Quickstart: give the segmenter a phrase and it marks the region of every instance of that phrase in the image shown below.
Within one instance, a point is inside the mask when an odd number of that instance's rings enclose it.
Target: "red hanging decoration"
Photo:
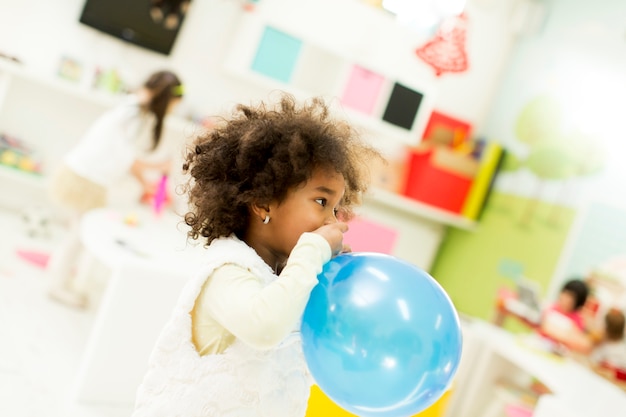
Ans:
[[[465,49],[466,36],[468,21],[466,14],[462,14],[448,19],[443,22],[433,38],[415,51],[418,57],[434,68],[436,75],[439,76],[445,72],[463,72],[467,70],[468,66],[468,61]]]

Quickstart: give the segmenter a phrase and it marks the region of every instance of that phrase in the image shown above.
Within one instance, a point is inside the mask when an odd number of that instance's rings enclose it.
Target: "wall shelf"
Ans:
[[[389,208],[400,211],[406,214],[430,220],[448,226],[470,231],[474,230],[478,226],[476,222],[451,212],[428,205],[393,192],[378,188],[372,190],[363,198],[367,202],[383,205]]]
[[[41,85],[57,92],[72,96],[105,107],[109,107],[119,102],[121,96],[108,92],[90,89],[83,87],[72,81],[33,71],[23,64],[15,63],[0,59],[0,73],[6,76],[13,77],[29,82]]]
[[[27,172],[1,164],[0,165],[0,177],[30,188],[36,188],[43,191],[45,186],[45,177],[40,174]]]
[[[377,145],[386,146],[411,146],[418,143],[433,105],[435,89],[431,84],[416,85],[414,80],[410,82],[397,77],[389,70],[377,70],[368,65],[355,61],[347,51],[341,52],[330,46],[317,43],[313,37],[303,31],[287,28],[271,16],[267,16],[260,12],[245,14],[229,47],[229,52],[223,65],[225,75],[269,92],[278,91],[287,91],[300,100],[319,95],[325,99],[336,116],[347,121],[363,133]],[[260,41],[268,28],[287,34],[302,43],[297,60],[294,65],[289,82],[253,69],[256,55],[263,45]],[[376,71],[383,79],[383,84],[380,88],[371,114],[362,112],[342,103],[341,99],[354,66],[362,67],[368,70]],[[405,128],[383,120],[383,114],[395,82],[399,82],[419,92],[421,100],[411,127]],[[318,62],[325,62],[322,67]]]
[[[0,165],[0,185],[5,192],[0,198],[0,206],[18,210],[29,205],[46,203],[45,183],[49,175],[89,127],[103,112],[119,103],[123,99],[123,95],[92,89],[87,86],[49,74],[34,71],[26,65],[0,59],[0,133],[13,136],[27,144],[36,152],[38,159],[42,164],[43,174],[37,175]],[[204,128],[190,120],[174,115],[169,115],[164,126],[164,143],[182,143],[201,132]],[[171,146],[163,146],[158,155],[170,150]]]

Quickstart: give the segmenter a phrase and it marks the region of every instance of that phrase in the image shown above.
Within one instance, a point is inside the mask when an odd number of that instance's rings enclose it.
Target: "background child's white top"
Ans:
[[[131,95],[121,104],[105,113],[95,121],[78,143],[65,157],[65,162],[74,172],[87,179],[105,187],[109,187],[127,175],[135,159],[140,152],[149,149],[152,139],[155,118],[151,113],[142,110],[136,96]]]
[[[603,343],[596,347],[592,353],[591,358],[592,361],[597,364],[605,363],[609,366],[626,370],[626,342],[622,340],[623,341],[608,341]]]

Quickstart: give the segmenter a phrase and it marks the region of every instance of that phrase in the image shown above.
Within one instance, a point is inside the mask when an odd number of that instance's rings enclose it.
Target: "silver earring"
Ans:
[[[266,215],[263,221],[263,224],[268,224],[270,220],[270,216],[268,215]]]

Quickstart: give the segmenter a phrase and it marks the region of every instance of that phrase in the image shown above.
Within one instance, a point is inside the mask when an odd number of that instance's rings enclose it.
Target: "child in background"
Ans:
[[[158,162],[150,162],[142,158],[142,154],[155,151],[160,141],[165,117],[182,99],[182,85],[177,75],[169,71],[160,71],[154,73],[147,79],[142,88],[121,103],[98,118],[78,143],[65,157],[63,163],[51,180],[50,189],[51,199],[64,209],[70,222],[67,237],[52,255],[48,268],[51,277],[49,294],[55,300],[74,307],[85,307],[87,302],[86,295],[75,285],[77,265],[82,251],[79,234],[79,226],[82,215],[92,209],[106,206],[108,191],[129,173],[136,177],[145,193],[154,194],[155,185],[145,175],[146,171],[155,170],[165,173],[169,171],[170,159]]]
[[[185,287],[171,318],[159,337],[150,359],[149,369],[138,391],[134,417],[180,416],[261,417],[297,417],[305,415],[310,387],[310,380],[301,346],[299,322],[322,267],[332,256],[349,249],[343,246],[343,234],[348,228],[341,220],[350,219],[352,206],[358,203],[369,182],[366,169],[370,158],[381,158],[377,151],[359,141],[349,124],[331,119],[327,106],[319,98],[298,106],[292,97],[284,94],[276,108],[239,105],[231,118],[220,123],[205,137],[201,137],[188,155],[183,168],[190,176],[188,191],[191,210],[185,217],[191,239],[200,239],[208,245],[205,264]]]
[[[589,287],[582,279],[572,279],[565,283],[560,292],[556,303],[551,306],[543,313],[539,331],[540,334],[550,340],[558,346],[563,346],[568,349],[583,353],[589,353],[593,345],[592,340],[587,334],[585,320],[581,312],[587,300],[589,293]]]
[[[624,339],[624,335],[626,324],[624,313],[620,310],[616,309],[611,309],[606,314],[604,318],[605,326],[603,340],[594,349],[590,357],[591,362],[595,366],[600,366],[612,369],[621,369],[626,370],[626,342]]]

